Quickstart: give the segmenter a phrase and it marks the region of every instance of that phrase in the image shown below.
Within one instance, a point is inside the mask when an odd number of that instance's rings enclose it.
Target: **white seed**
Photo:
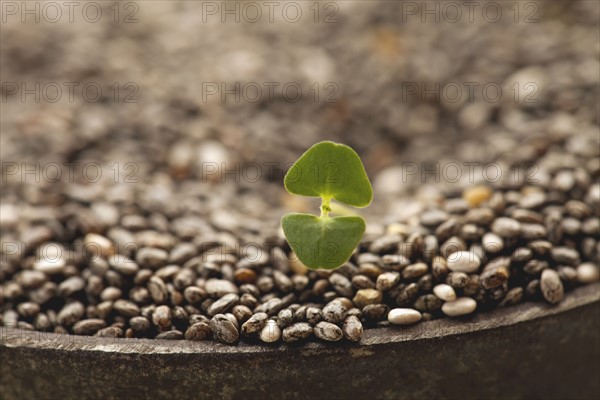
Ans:
[[[544,298],[550,303],[553,304],[559,303],[562,299],[564,295],[564,288],[559,275],[556,271],[549,268],[546,268],[542,273],[540,283],[540,288]]]
[[[475,253],[468,251],[460,251],[452,253],[448,256],[447,261],[447,267],[452,271],[471,273],[476,272],[479,268],[481,262],[479,258]]]
[[[110,239],[100,235],[92,233],[88,233],[84,238],[84,247],[87,252],[93,257],[108,257],[114,254],[114,248],[113,244]]]
[[[66,264],[64,258],[58,258],[56,259],[41,259],[35,262],[33,268],[37,271],[43,272],[50,275],[63,273]]]
[[[453,301],[444,303],[442,306],[442,311],[448,316],[453,317],[470,314],[475,310],[477,306],[477,302],[473,299],[469,297],[461,297]]]
[[[599,267],[592,263],[583,263],[577,267],[577,280],[582,283],[591,283],[600,280],[600,272]]]
[[[396,308],[391,310],[388,314],[388,321],[393,324],[400,325],[406,325],[413,324],[420,321],[422,318],[422,314],[418,311],[413,309],[407,308]]]
[[[456,293],[453,287],[447,284],[437,284],[433,289],[433,293],[439,298],[444,301],[453,301],[457,299]]]
[[[504,249],[504,243],[503,239],[499,236],[493,233],[489,232],[484,235],[482,239],[482,245],[485,251],[492,253],[497,253]]]
[[[269,320],[263,328],[260,333],[260,339],[264,342],[269,343],[273,343],[279,340],[281,336],[281,330],[277,323],[273,320]]]

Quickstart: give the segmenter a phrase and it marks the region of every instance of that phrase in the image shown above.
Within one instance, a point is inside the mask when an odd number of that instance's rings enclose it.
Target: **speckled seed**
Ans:
[[[475,253],[468,251],[461,251],[450,254],[447,259],[447,267],[452,271],[469,273],[473,273],[478,270],[481,263],[480,259]]]
[[[57,319],[60,325],[67,326],[73,325],[76,322],[81,319],[84,314],[85,310],[83,304],[79,302],[72,302],[64,306],[58,314]]]
[[[170,329],[171,325],[171,311],[169,307],[165,305],[161,305],[156,308],[152,315],[152,321],[155,326],[159,328],[159,330],[164,331]]]
[[[504,284],[508,279],[510,275],[509,269],[504,266],[496,266],[498,267],[486,268],[480,276],[480,283],[483,288],[487,289],[491,289],[496,288]]]
[[[381,291],[387,291],[394,287],[399,282],[400,278],[400,274],[397,272],[386,272],[378,276],[376,283],[376,288]]]
[[[328,322],[322,321],[317,324],[314,328],[314,333],[316,337],[322,340],[327,341],[338,341],[343,338],[343,333],[341,328],[334,324]]]
[[[418,311],[413,309],[407,308],[397,308],[390,310],[387,317],[389,322],[396,325],[406,325],[413,324],[420,321],[422,318],[422,314]]]
[[[199,322],[190,326],[186,331],[184,335],[185,339],[194,341],[207,340],[212,334],[212,330],[209,323],[205,322]]]
[[[152,276],[148,282],[147,286],[148,292],[149,290],[150,295],[156,304],[162,304],[166,302],[168,295],[168,290],[166,285],[162,279],[156,276]]]
[[[188,303],[196,305],[202,301],[208,296],[205,290],[200,288],[196,286],[189,286],[184,289],[184,298]]]
[[[231,311],[238,321],[242,323],[246,321],[253,315],[252,310],[248,307],[244,305],[235,305]]]
[[[294,317],[293,312],[291,309],[284,309],[279,312],[277,316],[277,322],[280,327],[283,328],[289,325],[293,322]]]
[[[238,330],[234,324],[226,315],[222,314],[216,314],[211,320],[210,325],[215,339],[221,342],[231,344],[237,342],[239,338],[239,334]]]
[[[331,285],[338,294],[342,296],[348,297],[352,297],[353,293],[352,283],[347,277],[339,273],[335,272],[330,275],[328,280]]]
[[[264,327],[266,323],[268,318],[267,314],[263,312],[260,312],[253,315],[242,325],[241,330],[242,334],[249,335],[260,331]]]
[[[238,290],[237,286],[233,283],[229,281],[221,279],[210,279],[206,281],[205,288],[206,291],[210,297],[217,298],[221,297],[227,294],[233,293],[238,294]]]
[[[363,332],[363,328],[362,324],[359,319],[355,316],[350,316],[345,319],[343,324],[342,329],[343,334],[346,339],[355,342],[360,341]]]
[[[442,305],[442,301],[433,294],[427,294],[421,296],[417,298],[414,304],[414,308],[422,312],[432,312],[436,311],[440,309]]]
[[[273,343],[278,341],[281,337],[281,330],[276,321],[274,320],[268,320],[266,324],[262,329],[259,336],[262,341],[266,343]]]
[[[446,278],[446,283],[456,289],[464,288],[467,284],[469,280],[469,276],[466,273],[462,272],[450,272]]]
[[[552,304],[556,304],[560,302],[563,298],[564,294],[564,289],[558,273],[554,270],[547,268],[542,273],[540,282],[540,286],[542,294],[546,301]]]
[[[73,326],[73,332],[77,335],[93,335],[98,331],[106,326],[106,322],[101,319],[86,319],[78,322]]]
[[[474,312],[477,306],[477,302],[473,299],[469,297],[461,297],[454,301],[444,303],[442,307],[442,312],[448,316],[453,317],[470,314],[470,313]]]
[[[288,343],[295,342],[309,338],[313,332],[313,328],[310,324],[303,322],[299,322],[291,325],[285,328],[282,333],[283,341]]]
[[[598,266],[592,263],[583,263],[577,267],[577,280],[581,283],[592,283],[600,280],[600,272]]]
[[[85,287],[85,281],[81,277],[77,276],[73,276],[65,280],[59,284],[58,289],[58,296],[68,297],[79,291],[83,290]]]
[[[225,295],[210,305],[207,311],[208,316],[212,317],[217,314],[226,312],[238,302],[239,298],[237,294],[231,294]]]
[[[416,263],[408,266],[404,269],[402,271],[402,278],[407,279],[414,279],[419,277],[427,273],[428,272],[428,268],[427,264],[423,263]]]
[[[373,289],[362,289],[358,290],[353,300],[354,304],[359,308],[362,308],[370,304],[376,304],[381,302],[383,295],[381,291]]]
[[[276,298],[271,298],[271,299],[262,304],[255,309],[254,311],[258,313],[260,312],[264,312],[268,314],[269,315],[274,315],[278,313],[279,311],[285,307],[285,305],[282,301],[282,299]]]
[[[334,300],[326,305],[322,310],[322,316],[325,321],[337,324],[341,323],[344,320],[346,312],[346,307],[339,301]]]
[[[291,280],[287,275],[282,272],[278,270],[274,270],[273,273],[273,278],[275,286],[282,292],[286,293],[291,291],[292,289],[293,291],[293,284]]]
[[[433,293],[439,298],[444,301],[453,301],[457,299],[456,293],[453,287],[447,284],[437,284],[433,289]]]
[[[155,270],[165,265],[167,261],[169,256],[167,252],[161,249],[148,247],[145,247],[138,250],[136,257],[136,261],[145,268],[149,268]]]

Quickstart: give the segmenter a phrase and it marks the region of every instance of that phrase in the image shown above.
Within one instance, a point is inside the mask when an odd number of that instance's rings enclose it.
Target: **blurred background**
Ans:
[[[548,180],[554,164],[579,166],[598,152],[599,25],[600,5],[597,1],[501,1],[460,2],[356,1],[217,2],[205,1],[41,2],[3,2],[1,34],[1,94],[2,224],[10,236],[17,225],[57,219],[94,231],[140,209],[157,221],[182,219],[186,229],[199,229],[208,222],[217,229],[233,231],[241,225],[256,232],[266,220],[275,228],[283,209],[308,209],[305,201],[287,197],[280,181],[287,167],[306,149],[319,140],[328,139],[349,144],[361,155],[375,187],[375,202],[368,211],[387,223],[423,208],[413,200],[438,201],[446,192],[460,192],[464,186],[487,180],[482,174],[491,162],[502,173],[498,185],[514,176],[507,171],[522,169]],[[535,162],[552,147],[561,154],[534,171],[522,166]]]

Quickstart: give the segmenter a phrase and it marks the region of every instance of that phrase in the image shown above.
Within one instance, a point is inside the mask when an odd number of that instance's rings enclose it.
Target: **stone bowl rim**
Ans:
[[[566,294],[564,299],[556,306],[540,302],[526,302],[513,306],[453,319],[447,318],[421,322],[415,325],[404,327],[384,327],[365,330],[360,343],[352,343],[345,341],[334,343],[310,342],[302,344],[285,344],[280,342],[274,345],[241,342],[235,345],[228,345],[212,341],[165,340],[128,338],[103,338],[23,330],[4,327],[0,327],[0,347],[21,347],[44,350],[99,352],[130,354],[242,354],[301,351],[305,354],[333,351],[342,348],[358,355],[374,350],[377,345],[400,344],[414,341],[444,339],[454,336],[471,334],[504,328],[570,311],[580,307],[593,306],[600,308],[600,282],[579,287]]]

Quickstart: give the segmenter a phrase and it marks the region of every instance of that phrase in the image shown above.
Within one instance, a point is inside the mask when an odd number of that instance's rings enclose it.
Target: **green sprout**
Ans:
[[[288,171],[284,179],[285,189],[292,194],[313,197],[321,197],[320,217],[311,214],[295,213],[287,214],[282,219],[282,229],[291,248],[302,263],[310,269],[336,269],[347,261],[363,236],[366,224],[363,218],[357,215],[330,216],[330,211],[351,215],[350,209],[331,202],[335,200],[354,207],[363,208],[371,203],[373,195],[371,185],[361,160],[355,151],[348,146],[328,141],[324,141],[314,145],[303,154]]]

